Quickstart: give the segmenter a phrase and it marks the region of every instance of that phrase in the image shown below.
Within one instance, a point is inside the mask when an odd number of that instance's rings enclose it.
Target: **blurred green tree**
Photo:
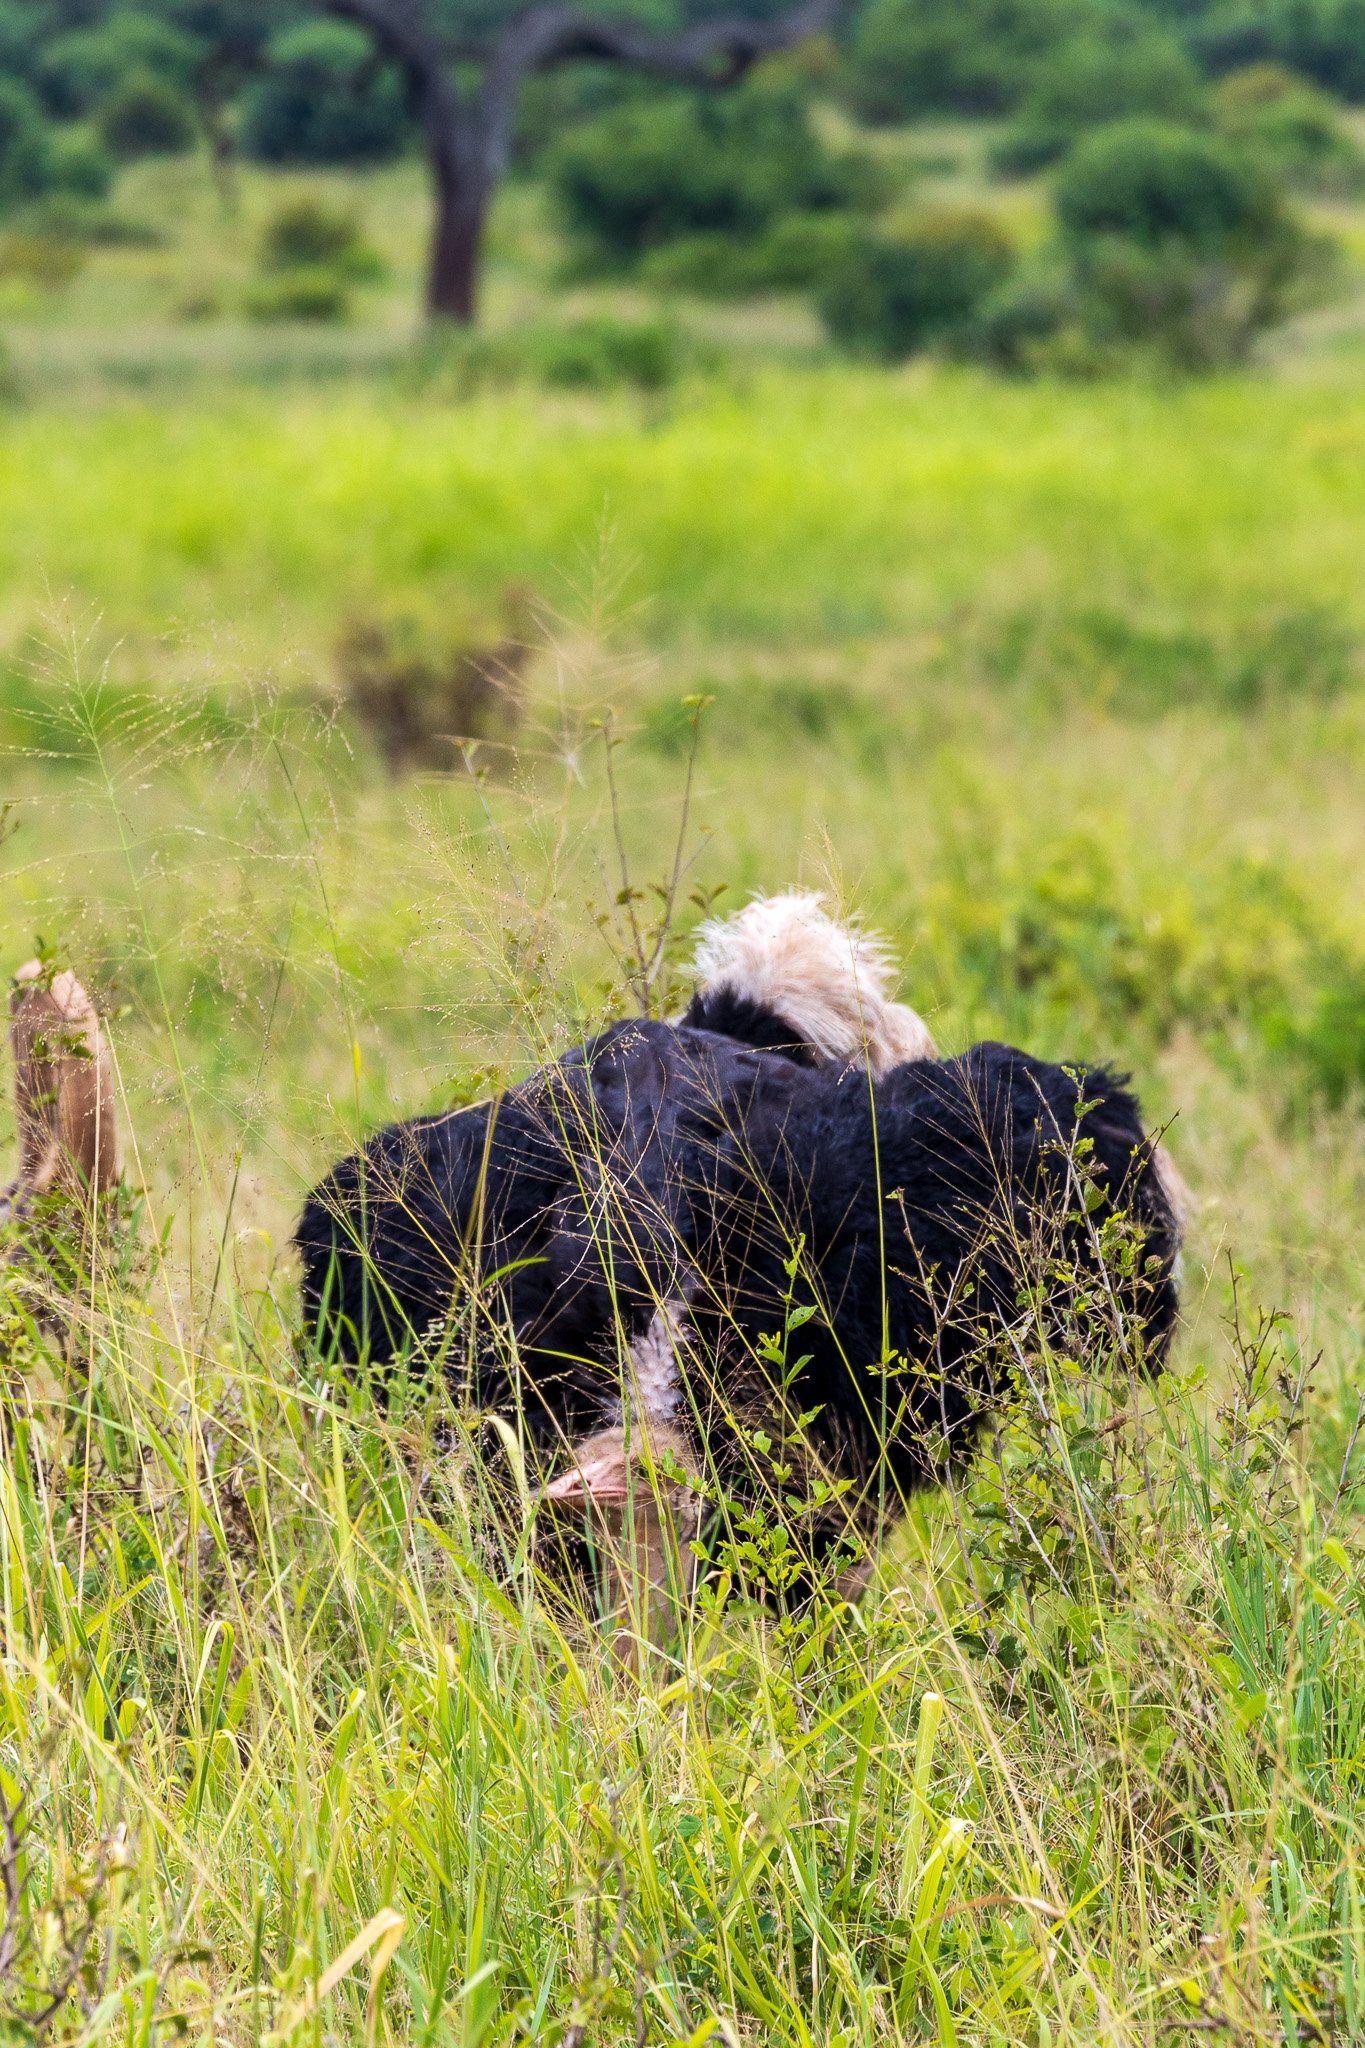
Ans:
[[[475,317],[480,259],[488,206],[511,156],[519,97],[526,78],[576,61],[590,60],[703,87],[722,88],[740,79],[757,59],[820,32],[832,18],[839,0],[800,0],[791,12],[705,19],[671,31],[625,16],[592,16],[556,3],[507,10],[498,0],[465,0],[458,7],[439,0],[322,0],[322,11],[365,29],[404,76],[431,170],[436,206],[428,274],[427,303],[430,314],[468,324]]]

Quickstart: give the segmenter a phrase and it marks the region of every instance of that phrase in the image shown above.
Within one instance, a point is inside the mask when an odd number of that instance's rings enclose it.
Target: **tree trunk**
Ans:
[[[464,165],[448,157],[433,164],[436,203],[427,288],[427,309],[430,316],[470,326],[476,317],[480,258],[489,197],[488,185]]]
[[[463,94],[457,74],[458,56],[444,44],[427,19],[425,0],[320,0],[326,12],[366,29],[403,70],[422,126],[435,190],[435,220],[427,285],[428,314],[469,326],[475,319],[483,235],[489,202],[510,154],[519,90],[527,74],[580,58],[614,63],[711,88],[732,84],[762,55],[782,50],[827,26],[841,0],[798,0],[794,12],[775,20],[721,19],[699,23],[675,36],[659,35],[628,20],[576,13],[571,5],[529,3],[477,57],[484,67],[478,88]]]

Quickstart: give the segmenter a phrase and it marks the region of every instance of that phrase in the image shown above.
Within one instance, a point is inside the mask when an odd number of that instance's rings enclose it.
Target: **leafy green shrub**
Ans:
[[[101,107],[98,119],[99,132],[106,146],[117,156],[125,159],[182,153],[193,147],[198,131],[194,107],[187,94],[170,81],[150,71],[128,73]]]
[[[81,199],[99,199],[107,193],[112,179],[112,166],[106,152],[85,129],[53,128],[44,121],[37,97],[17,80],[0,77],[0,209],[10,209],[50,193],[66,193]]]
[[[895,360],[930,344],[959,341],[989,296],[1002,285],[1014,262],[1011,245],[991,215],[969,211],[944,209],[913,214],[897,226],[867,228],[832,266],[818,290],[818,306],[834,339]]]
[[[1276,177],[1311,190],[1351,192],[1365,184],[1365,152],[1343,126],[1338,106],[1327,93],[1282,66],[1262,63],[1231,74],[1220,83],[1215,99],[1219,128],[1233,143],[1266,164]]]
[[[157,14],[133,8],[115,10],[101,23],[57,36],[43,48],[39,73],[42,89],[54,114],[67,117],[94,113],[131,78],[151,76],[186,91],[203,50],[197,39]]]
[[[781,214],[866,204],[879,189],[879,178],[864,159],[842,157],[821,145],[812,131],[804,98],[795,88],[764,85],[729,94],[678,95],[660,102],[624,105],[568,133],[549,158],[549,177],[559,211],[587,257],[596,264],[619,265],[669,241],[702,232],[754,238]]]
[[[1266,303],[1256,272],[1174,240],[1154,246],[1116,236],[1097,239],[1076,256],[1091,343],[1110,352],[1149,351],[1181,371],[1209,371],[1242,358],[1254,337],[1276,317],[1275,305]]]
[[[39,103],[32,91],[17,80],[0,76],[0,207],[33,196],[44,188],[48,140]]]
[[[1091,335],[1098,343],[1151,348],[1181,368],[1206,369],[1242,356],[1256,334],[1279,319],[1325,273],[1328,250],[1294,221],[1265,171],[1222,139],[1163,122],[1116,123],[1078,144],[1058,177],[1056,208]]]
[[[970,352],[994,368],[1012,373],[1058,372],[1077,376],[1103,367],[1086,327],[1084,305],[1069,267],[1053,258],[1026,265],[986,296],[977,310],[967,342]]]
[[[1195,66],[1173,36],[1151,28],[1120,22],[1101,37],[1082,37],[1060,48],[1041,71],[1014,124],[992,151],[993,167],[1006,174],[1028,174],[1063,157],[1079,134],[1128,116],[1149,115],[1184,122],[1198,120],[1203,110],[1204,92]]]
[[[844,211],[791,213],[777,217],[761,236],[748,241],[716,232],[680,237],[645,255],[640,274],[657,289],[692,292],[700,296],[725,298],[766,291],[799,291],[818,287],[848,255],[863,230],[860,216]]]
[[[773,222],[754,251],[755,271],[761,285],[771,289],[815,289],[851,253],[862,229],[858,217],[847,213],[793,213],[781,216]]]
[[[265,162],[368,163],[390,158],[402,150],[410,129],[401,82],[392,67],[375,68],[372,41],[361,31],[339,21],[303,22],[278,33],[267,47],[268,72],[248,88],[243,101],[242,145],[246,153]]]
[[[929,112],[1000,113],[1017,105],[1031,86],[1039,65],[1064,37],[1089,20],[1095,11],[1083,0],[870,0],[855,18],[845,76],[845,93],[856,113],[871,122],[898,122]]]
[[[77,204],[100,201],[106,197],[113,183],[114,166],[109,154],[99,139],[84,128],[70,127],[46,130],[41,163],[42,193],[56,199],[65,198]]]
[[[926,901],[925,950],[943,981],[997,1029],[1022,1039],[1050,1037],[1063,1023],[1068,1043],[1100,1042],[1134,1029],[1158,1043],[1180,1027],[1199,1032],[1232,1061],[1257,1044],[1296,1061],[1287,1089],[1338,1099],[1365,1078],[1365,968],[1278,866],[1237,858],[1202,872],[1185,887],[1164,884],[1158,899],[1143,893],[1124,848],[1099,826],[1083,825],[1009,854],[984,816],[968,874],[938,884]]]
[[[1217,249],[1263,231],[1275,216],[1275,197],[1269,180],[1246,158],[1222,140],[1171,123],[1137,120],[1115,123],[1083,141],[1063,167],[1056,186],[1056,208],[1063,227],[1073,236],[1120,235],[1149,246],[1174,239],[1194,249]]]
[[[642,256],[639,273],[643,281],[664,294],[677,292],[718,299],[738,298],[764,289],[765,282],[758,269],[759,242],[716,230],[682,235],[648,251]]]
[[[382,276],[385,268],[379,254],[365,239],[354,209],[332,206],[315,196],[304,194],[284,202],[266,219],[259,246],[260,279],[248,289],[242,304],[250,317],[260,321],[336,321],[348,317],[352,284]]]
[[[326,266],[302,266],[260,278],[248,287],[243,297],[243,309],[251,319],[262,322],[296,321],[314,323],[343,321],[350,312],[350,294],[346,279],[334,268]]]
[[[359,281],[383,275],[383,260],[365,237],[355,209],[333,206],[313,195],[300,195],[280,204],[265,223],[260,239],[260,264],[265,272],[327,268]]]

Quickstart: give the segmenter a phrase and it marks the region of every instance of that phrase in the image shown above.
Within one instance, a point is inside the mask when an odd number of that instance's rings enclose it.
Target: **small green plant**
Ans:
[[[269,274],[298,270],[331,269],[339,275],[359,281],[373,280],[383,274],[383,261],[366,238],[358,214],[351,208],[333,206],[315,195],[303,194],[278,205],[266,221],[260,235],[259,259],[262,270]]]
[[[0,213],[14,209],[47,194],[70,194],[80,199],[95,200],[105,197],[112,179],[112,161],[97,139],[82,128],[56,128],[46,122],[41,105],[29,87],[0,73]]]
[[[64,197],[89,204],[103,200],[109,193],[113,180],[114,167],[109,153],[99,136],[81,128],[53,129],[46,136],[42,161],[41,192],[59,199]]]
[[[185,92],[171,81],[150,71],[134,71],[125,76],[99,110],[98,129],[105,146],[118,158],[129,160],[147,156],[176,155],[193,147],[199,131],[193,105]]]
[[[817,287],[817,301],[830,333],[841,342],[894,360],[930,345],[960,343],[984,304],[1009,275],[1014,256],[1008,239],[990,215],[970,211],[925,209],[887,225],[867,229],[830,266]]]
[[[1206,95],[1196,67],[1173,35],[1120,16],[1106,34],[1090,33],[1061,46],[1040,71],[1014,122],[992,149],[992,164],[1006,175],[1032,173],[1063,158],[1076,140],[1093,129],[1121,119],[1141,116],[1196,123],[1203,115]]]
[[[250,319],[264,323],[294,321],[309,323],[332,323],[346,321],[351,311],[351,293],[346,279],[331,267],[320,266],[301,266],[269,275],[254,282],[243,294],[243,309]]]
[[[337,322],[349,317],[353,285],[381,278],[385,267],[377,251],[365,239],[358,216],[350,209],[334,207],[314,195],[303,194],[280,205],[265,222],[259,241],[260,276],[247,290],[243,303],[248,316],[259,321]]]
[[[660,390],[675,382],[684,364],[687,350],[678,328],[665,320],[625,321],[600,317],[558,326],[546,326],[529,339],[525,359],[546,384],[566,388],[602,390],[630,384],[644,390]]]
[[[1277,224],[1276,195],[1264,172],[1222,140],[1173,123],[1132,120],[1108,125],[1081,144],[1063,168],[1056,183],[1056,206],[1061,225],[1072,237],[1120,236],[1148,248],[1175,242],[1192,250],[1217,252],[1249,241]]]
[[[47,142],[40,104],[31,90],[19,80],[0,75],[0,210],[43,189]]]
[[[567,133],[551,155],[548,172],[558,209],[576,243],[581,264],[602,269],[620,268],[680,238],[707,235],[752,242],[785,213],[862,207],[883,194],[883,182],[869,160],[833,151],[813,132],[805,95],[785,80],[757,82],[733,94],[680,95],[646,105],[629,102]]]
[[[1319,292],[1331,269],[1332,248],[1293,217],[1265,166],[1221,137],[1167,121],[1128,120],[1097,128],[1072,148],[1055,180],[1054,201],[1059,228],[1057,241],[983,308],[973,341],[987,358],[1009,368],[1073,369],[1092,374],[1142,356],[1185,371],[1207,371],[1245,356],[1258,335]]]
[[[1283,66],[1261,63],[1233,73],[1221,81],[1214,99],[1219,127],[1237,146],[1267,163],[1274,175],[1305,190],[1343,194],[1359,191],[1365,183],[1365,152],[1346,127],[1340,105],[1327,93]]]

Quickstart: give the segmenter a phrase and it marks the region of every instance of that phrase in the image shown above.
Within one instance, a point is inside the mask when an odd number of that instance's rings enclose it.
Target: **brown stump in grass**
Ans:
[[[20,1158],[17,1178],[0,1196],[0,1223],[24,1214],[36,1200],[55,1195],[84,1208],[115,1187],[122,1173],[112,1065],[94,1006],[71,971],[55,972],[34,959],[16,973],[11,996],[11,1036]]]

